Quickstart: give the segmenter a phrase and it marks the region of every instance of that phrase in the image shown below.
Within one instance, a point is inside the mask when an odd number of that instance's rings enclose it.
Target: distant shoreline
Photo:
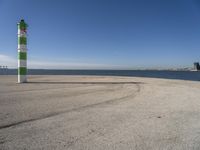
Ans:
[[[182,70],[71,70],[66,70],[40,69],[29,69],[28,71],[28,75],[83,75],[102,76],[118,76],[137,77],[157,78],[172,79],[187,80],[196,81],[200,81],[200,71]],[[5,71],[0,71],[0,75],[17,75],[17,69],[8,69]]]

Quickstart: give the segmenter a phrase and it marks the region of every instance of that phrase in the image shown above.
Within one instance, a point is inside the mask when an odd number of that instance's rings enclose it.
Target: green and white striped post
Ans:
[[[26,36],[27,24],[23,21],[25,20],[21,20],[17,25],[18,25],[18,83],[22,83],[27,82],[27,76],[26,78],[27,70],[27,40]]]

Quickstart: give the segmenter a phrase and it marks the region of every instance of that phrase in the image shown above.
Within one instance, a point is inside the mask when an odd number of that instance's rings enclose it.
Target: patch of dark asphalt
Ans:
[[[130,97],[135,97],[139,93],[141,89],[139,83],[136,84],[137,90],[135,92],[130,94],[116,99],[117,98],[113,99],[110,99],[102,102],[96,103],[89,105],[82,106],[77,108],[69,109],[71,110],[66,110],[58,112],[56,112],[44,115],[37,118],[34,118],[20,121],[12,123],[5,125],[0,126],[0,130],[3,129],[17,126],[22,124],[31,122],[41,120],[52,117],[57,116],[61,114],[67,113],[75,111],[79,112],[80,111],[84,110],[88,108],[92,108],[106,105],[110,105],[114,103],[118,103],[122,101],[124,101],[124,99],[126,99]]]

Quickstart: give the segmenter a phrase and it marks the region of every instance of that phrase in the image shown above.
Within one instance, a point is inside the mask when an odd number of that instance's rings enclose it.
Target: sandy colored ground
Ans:
[[[0,76],[0,150],[23,150],[41,150],[62,150],[66,149],[79,150],[149,150],[200,150],[200,82],[175,80],[155,79],[128,77],[69,76],[29,76],[29,83],[23,84],[16,84],[17,76]]]

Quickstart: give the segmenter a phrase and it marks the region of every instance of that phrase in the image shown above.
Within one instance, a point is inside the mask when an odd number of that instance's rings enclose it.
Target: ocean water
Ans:
[[[200,81],[200,71],[167,71],[149,70],[52,70],[34,69],[29,69],[28,71],[28,75],[91,75],[110,76],[116,76],[143,77],[155,78],[174,79],[187,80],[196,81]],[[17,75],[17,69],[6,69],[8,70],[3,69],[5,70],[0,70],[0,75]]]

